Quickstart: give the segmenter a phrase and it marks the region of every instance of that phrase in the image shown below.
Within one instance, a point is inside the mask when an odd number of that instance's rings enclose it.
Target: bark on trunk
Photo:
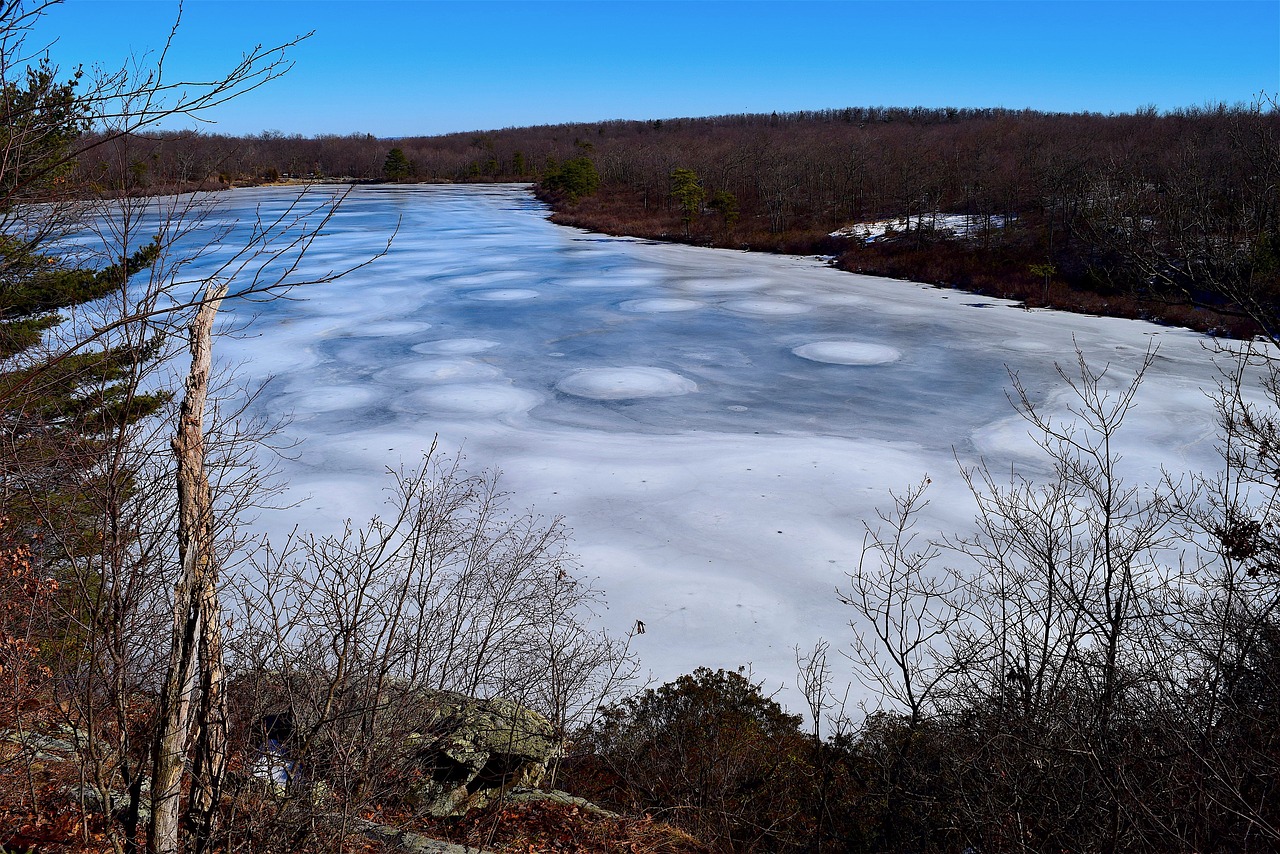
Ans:
[[[210,562],[199,600],[201,633],[199,646],[201,699],[198,711],[191,798],[187,820],[187,825],[196,854],[202,854],[207,850],[216,829],[216,815],[226,763],[227,717],[223,685],[224,675],[222,649],[220,605],[217,592],[218,570],[216,563]]]
[[[212,550],[211,493],[204,465],[203,422],[211,363],[211,331],[226,285],[210,285],[189,330],[192,364],[186,380],[178,430],[171,444],[177,459],[177,484],[179,504],[178,533],[180,576],[174,599],[173,645],[167,677],[162,690],[158,730],[153,751],[152,812],[147,849],[153,854],[176,854],[180,850],[179,827],[183,775],[194,722],[199,732],[198,755],[202,757],[200,779],[193,791],[193,807],[211,819],[225,761],[225,715],[223,711],[220,617],[217,601],[217,569]]]

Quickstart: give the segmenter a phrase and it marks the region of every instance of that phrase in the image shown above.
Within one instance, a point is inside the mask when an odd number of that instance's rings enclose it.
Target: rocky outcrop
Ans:
[[[503,698],[478,699],[458,693],[404,685],[387,685],[376,699],[353,690],[328,709],[325,722],[312,719],[313,710],[327,705],[313,699],[323,694],[292,674],[263,675],[251,681],[241,677],[231,690],[249,693],[247,721],[259,734],[256,759],[248,763],[254,775],[280,788],[294,782],[324,788],[341,762],[374,762],[360,769],[365,773],[384,766],[396,779],[394,800],[419,814],[437,817],[455,816],[488,805],[514,787],[539,787],[549,764],[559,756],[561,747],[554,728],[543,715]],[[302,734],[312,734],[309,750],[302,746]],[[338,752],[330,749],[335,743],[348,745]]]
[[[424,836],[424,835],[365,820],[357,820],[356,825],[365,836],[382,843],[390,848],[409,854],[490,854],[485,850],[456,844]]]
[[[36,732],[7,729],[0,730],[0,742],[8,742],[18,747],[24,760],[31,762],[53,762],[64,761],[75,757],[79,749],[77,745],[87,743],[87,735],[82,731],[67,727],[62,727],[55,736]]]
[[[504,803],[515,805],[534,804],[548,804],[573,807],[582,812],[597,818],[617,819],[622,817],[619,813],[605,809],[586,799],[575,796],[563,791],[553,789],[547,790],[516,787],[510,790],[504,797]]]
[[[482,700],[445,692],[431,692],[422,698],[432,708],[427,731],[409,736],[410,745],[422,745],[414,751],[425,775],[406,795],[406,800],[421,812],[435,816],[457,815],[487,805],[513,788],[531,788],[539,786],[549,762],[559,755],[560,745],[549,722],[543,716],[510,701],[498,698]]]

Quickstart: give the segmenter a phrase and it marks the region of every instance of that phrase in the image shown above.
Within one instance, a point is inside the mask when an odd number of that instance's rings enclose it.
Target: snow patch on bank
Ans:
[[[893,233],[901,233],[921,228],[949,232],[958,237],[969,237],[986,231],[1002,229],[1006,223],[1006,217],[999,215],[946,214],[939,212],[932,212],[924,215],[878,220],[853,224],[829,233],[833,237],[859,239],[869,243]]]

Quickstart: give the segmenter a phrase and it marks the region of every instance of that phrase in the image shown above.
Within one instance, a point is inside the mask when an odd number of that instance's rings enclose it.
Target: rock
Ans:
[[[75,800],[82,802],[88,807],[110,815],[121,813],[128,809],[130,804],[128,795],[120,792],[109,792],[109,804],[104,804],[101,795],[97,789],[90,787],[74,788],[70,793]],[[144,786],[144,791],[138,806],[138,817],[140,825],[144,825],[150,820],[151,810],[149,786]]]
[[[459,814],[485,806],[515,787],[533,788],[540,784],[548,762],[559,755],[560,745],[549,722],[541,715],[503,698],[480,700],[448,692],[424,692],[422,700],[432,708],[427,733],[410,735],[410,744],[421,742],[416,756],[428,778],[408,791],[406,800],[421,812],[440,817]]]
[[[54,733],[41,733],[28,730],[0,729],[0,741],[18,745],[26,761],[45,762],[62,762],[77,758],[80,746],[89,744],[89,735],[84,731],[67,725],[53,727]]]
[[[378,702],[383,711],[373,732],[367,753],[403,775],[405,789],[395,797],[420,815],[439,817],[455,816],[488,805],[514,787],[534,788],[540,784],[549,763],[560,755],[561,744],[552,725],[540,714],[504,698],[478,699],[458,693],[392,683],[386,687]],[[324,784],[333,759],[316,751],[298,764],[291,755],[296,732],[315,731],[320,724],[307,718],[308,711],[322,704],[315,702],[298,702],[298,698],[325,696],[322,688],[310,689],[305,678],[294,675],[261,674],[238,679],[232,690],[247,698],[260,739],[250,772],[272,786],[301,782],[313,787]],[[361,691],[350,691],[352,706],[338,705],[328,713],[334,721],[355,720],[365,713],[357,704],[370,702]],[[348,735],[338,730],[331,740],[339,742]]]
[[[0,740],[7,741],[21,746],[28,759],[39,761],[58,761],[68,759],[76,755],[77,749],[75,744],[71,741],[33,732],[19,732],[12,730],[2,730],[0,734]]]
[[[358,827],[361,833],[371,838],[409,854],[490,854],[482,849],[469,847],[434,839],[412,832],[364,820],[358,820]]]
[[[523,788],[513,788],[505,796],[505,802],[513,804],[548,803],[572,806],[576,807],[583,812],[599,818],[621,818],[620,814],[603,808],[586,799],[575,796],[560,790],[547,790]]]

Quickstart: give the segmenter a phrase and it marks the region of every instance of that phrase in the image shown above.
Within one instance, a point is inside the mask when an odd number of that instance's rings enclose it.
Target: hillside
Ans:
[[[272,133],[242,138],[189,134],[130,140],[144,187],[324,179],[473,182],[537,181],[560,222],[603,232],[726,247],[834,256],[842,269],[933,283],[1073,310],[1151,319],[1237,337],[1276,330],[1259,328],[1258,316],[1274,316],[1280,264],[1280,112],[1265,98],[1254,104],[1114,115],[981,109],[855,108],[813,112],[543,126],[392,140],[365,135],[304,137]],[[829,235],[877,220],[897,226],[874,240]],[[940,225],[959,217],[967,224],[960,235]],[[83,165],[101,175],[112,168],[106,161]]]

